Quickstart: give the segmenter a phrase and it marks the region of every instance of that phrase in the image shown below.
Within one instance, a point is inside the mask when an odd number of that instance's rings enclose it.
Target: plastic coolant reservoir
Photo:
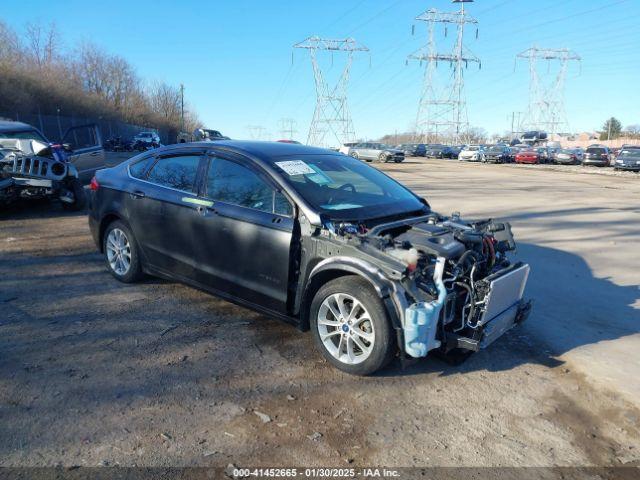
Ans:
[[[434,278],[439,294],[436,300],[429,302],[419,302],[412,305],[405,310],[405,323],[404,328],[405,350],[408,355],[416,358],[421,357],[425,357],[429,351],[440,346],[440,341],[435,339],[438,327],[439,316],[446,297],[446,290],[442,281],[442,275],[444,268],[445,258],[439,257],[437,261]]]

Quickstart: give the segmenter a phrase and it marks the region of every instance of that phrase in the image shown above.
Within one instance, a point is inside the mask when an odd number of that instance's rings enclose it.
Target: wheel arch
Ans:
[[[128,222],[120,215],[114,212],[109,212],[102,217],[100,221],[98,232],[99,244],[99,249],[100,253],[104,253],[104,241],[103,243],[104,234],[108,226],[115,221],[121,221],[130,229]]]
[[[334,279],[346,276],[357,276],[366,280],[372,287],[382,301],[394,328],[398,323],[398,316],[391,297],[392,288],[389,281],[379,269],[361,260],[348,257],[333,257],[322,261],[315,266],[309,275],[301,301],[300,310],[300,319],[299,328],[304,331],[308,330],[310,326],[310,308],[312,300],[321,287]]]

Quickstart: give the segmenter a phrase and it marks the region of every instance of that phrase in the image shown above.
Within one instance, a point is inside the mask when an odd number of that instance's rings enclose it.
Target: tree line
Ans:
[[[55,25],[27,24],[20,33],[0,20],[0,113],[71,115],[115,120],[177,133],[181,126],[181,88],[161,82],[146,82],[138,76],[133,66],[121,56],[108,53],[100,47],[90,42],[84,42],[72,48],[65,48],[60,34]],[[185,105],[183,130],[190,132],[202,125],[194,110]]]

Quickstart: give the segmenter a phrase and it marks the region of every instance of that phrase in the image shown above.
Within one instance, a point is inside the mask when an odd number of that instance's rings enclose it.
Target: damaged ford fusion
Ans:
[[[136,281],[143,272],[186,282],[229,300],[292,322],[304,331],[310,329],[320,352],[336,367],[352,374],[369,374],[385,366],[398,354],[402,360],[425,357],[433,353],[458,358],[486,347],[529,315],[530,303],[522,299],[530,266],[506,258],[516,248],[509,223],[490,220],[464,221],[457,215],[443,216],[432,211],[428,203],[380,171],[354,159],[325,150],[298,145],[225,141],[212,144],[188,144],[144,154],[112,169],[98,171],[92,183],[89,218],[92,232],[111,273],[122,282]]]

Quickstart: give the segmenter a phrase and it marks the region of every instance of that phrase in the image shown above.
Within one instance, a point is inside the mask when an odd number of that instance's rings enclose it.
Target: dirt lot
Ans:
[[[403,371],[395,364],[377,376],[362,379],[345,375],[328,366],[314,348],[309,334],[181,285],[153,279],[134,285],[122,285],[109,276],[91,240],[85,217],[43,205],[13,210],[0,216],[0,466],[67,465],[187,466],[198,465],[393,465],[501,466],[566,465],[640,465],[640,368],[639,313],[640,175],[584,174],[550,168],[461,164],[457,162],[412,159],[403,164],[380,167],[427,197],[436,211],[458,210],[470,217],[491,216],[512,218],[521,256],[531,262],[533,270],[528,292],[537,302],[529,322],[456,368],[431,357]]]

